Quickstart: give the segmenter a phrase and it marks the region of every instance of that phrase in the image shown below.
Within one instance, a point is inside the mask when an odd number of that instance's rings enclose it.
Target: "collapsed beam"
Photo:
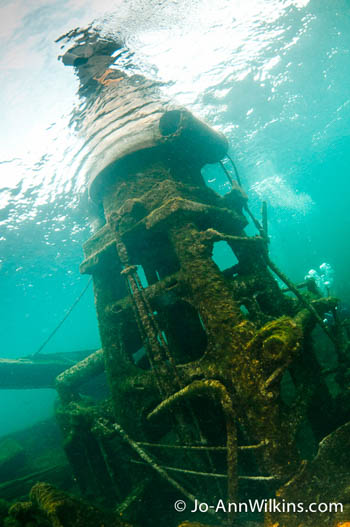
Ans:
[[[16,359],[0,358],[0,389],[40,389],[55,388],[55,380],[58,375],[72,366],[77,362],[81,360],[91,353],[92,349],[79,352],[58,353],[42,355],[35,357],[28,357]]]

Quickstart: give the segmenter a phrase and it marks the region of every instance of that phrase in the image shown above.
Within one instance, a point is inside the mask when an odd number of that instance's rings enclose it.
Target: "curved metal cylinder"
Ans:
[[[86,130],[87,134],[87,146],[89,152],[84,163],[84,169],[89,175],[89,194],[93,201],[98,202],[103,194],[103,190],[110,180],[118,177],[118,171],[123,171],[124,163],[143,161],[150,157],[154,161],[165,159],[167,163],[179,162],[201,167],[206,164],[217,162],[225,156],[229,145],[224,135],[208,126],[185,109],[147,100],[142,105],[139,98],[131,98],[131,92],[125,101],[114,101],[114,108],[112,98],[108,95],[109,101],[105,102],[90,121]],[[127,116],[125,113],[127,105]]]

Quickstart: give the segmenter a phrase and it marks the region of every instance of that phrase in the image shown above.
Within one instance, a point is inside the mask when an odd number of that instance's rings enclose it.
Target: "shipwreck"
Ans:
[[[64,448],[79,496],[73,497],[47,483],[36,483],[27,502],[14,504],[8,513],[22,526],[33,513],[37,514],[37,525],[66,526],[114,525],[188,527],[260,524],[270,527],[338,527],[350,520],[350,411],[347,378],[349,342],[348,326],[340,322],[330,327],[323,321],[324,312],[336,312],[337,299],[321,296],[312,280],[295,286],[270,259],[266,203],[262,207],[261,221],[253,215],[234,163],[222,163],[229,159],[227,139],[187,110],[161,98],[156,83],[137,75],[125,75],[111,55],[123,44],[100,36],[91,29],[73,31],[64,38],[77,41],[61,56],[63,63],[73,67],[79,78],[81,96],[88,101],[80,127],[88,148],[80,167],[89,177],[89,195],[102,212],[104,223],[85,244],[81,272],[92,276],[102,348],[72,364],[51,360],[37,376],[37,385],[56,386],[60,401],[57,412]],[[196,503],[238,502],[272,498],[287,502],[342,502],[343,509],[320,514],[265,511],[265,516],[246,517],[235,510],[190,513]],[[205,164],[220,163],[228,179],[231,191],[220,197],[205,184],[200,170]],[[336,366],[331,373],[320,366],[312,334],[316,326],[335,357]],[[0,381],[17,388],[24,387],[16,373],[2,377],[2,371],[39,370],[28,360],[15,364],[0,360]],[[225,244],[232,256],[232,263],[222,270],[213,259],[215,244]],[[101,398],[82,389],[105,374],[108,390]],[[179,513],[173,508],[178,499],[188,506]],[[250,222],[257,232],[250,237],[244,230]],[[29,382],[26,371],[22,382]]]

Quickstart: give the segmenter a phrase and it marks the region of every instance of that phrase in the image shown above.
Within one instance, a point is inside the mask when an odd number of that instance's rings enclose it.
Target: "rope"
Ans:
[[[239,174],[235,163],[231,156],[228,154],[226,154],[226,156],[230,161],[233,167],[238,184],[242,187],[242,186]]]
[[[59,323],[43,343],[33,355],[33,357],[37,356],[43,349],[48,343],[65,321],[79,302],[87,290],[89,286],[92,281],[92,275],[82,291],[73,303]]]
[[[174,444],[176,445],[168,444],[155,443],[145,442],[135,442],[139,445],[154,448],[167,449],[190,450],[200,451],[204,451],[227,452],[227,446],[214,446],[192,445],[182,445]],[[255,445],[248,445],[238,446],[237,449],[241,451],[248,450],[258,449],[262,447],[267,445],[267,440],[262,440],[261,442]]]
[[[112,425],[112,430],[116,431],[121,436],[124,441],[130,445],[130,446],[148,466],[152,467],[157,473],[173,487],[182,494],[190,501],[193,503],[196,503],[196,497],[179,484],[177,481],[167,474],[166,470],[155,462],[152,457],[147,454],[136,442],[132,440],[124,430],[117,422]],[[103,433],[103,429],[110,430],[101,419],[98,421],[98,425]]]
[[[335,346],[337,346],[336,339],[329,330],[316,310],[303,296],[298,290],[296,286],[286,277],[270,259],[268,254],[267,214],[267,207],[266,202],[262,202],[262,206],[263,226],[254,216],[246,203],[244,208],[250,217],[255,226],[259,232],[260,236],[266,240],[266,248],[264,256],[267,265],[282,281],[287,287],[298,299],[301,303],[315,318],[317,322]],[[241,186],[241,182],[237,168],[232,158],[227,153],[226,156],[230,161],[234,169],[237,182]],[[233,181],[230,174],[222,162],[221,160],[219,162],[232,186]]]
[[[254,216],[250,210],[246,202],[243,207],[251,219],[259,233],[263,238],[267,238],[267,237],[264,233],[263,227],[262,227],[260,223]],[[227,154],[226,155],[230,161],[234,169],[236,179],[240,187],[243,188],[242,185],[240,177],[236,166],[232,158]],[[224,171],[232,187],[234,186],[234,181],[232,177],[221,160],[219,163]]]
[[[215,473],[200,472],[192,470],[169,466],[161,465],[157,465],[158,467],[167,471],[172,471],[190,475],[201,476],[209,478],[209,477],[216,478],[221,478],[226,479],[228,478],[227,474]],[[278,477],[271,475],[273,476],[238,476],[238,479],[248,481],[264,481],[262,482],[271,481],[275,481],[279,479]],[[136,464],[149,465],[149,463],[131,459],[130,462]]]

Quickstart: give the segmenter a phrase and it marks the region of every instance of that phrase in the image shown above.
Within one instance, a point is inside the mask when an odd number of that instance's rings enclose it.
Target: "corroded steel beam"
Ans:
[[[10,359],[0,358],[0,389],[32,389],[55,388],[55,380],[57,376],[90,353],[90,351],[85,352],[59,353],[44,355],[40,355],[36,357],[30,357],[15,359]]]

